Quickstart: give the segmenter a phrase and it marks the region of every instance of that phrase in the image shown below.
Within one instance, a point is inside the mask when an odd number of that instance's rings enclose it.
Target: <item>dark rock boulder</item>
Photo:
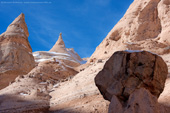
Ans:
[[[102,94],[104,98],[110,101],[113,95],[116,95],[119,99],[124,100],[126,100],[134,90],[138,88],[143,88],[141,87],[148,89],[151,93],[157,97],[158,97],[163,90],[164,88],[164,84],[167,77],[168,70],[166,64],[161,57],[155,54],[145,51],[119,51],[114,53],[111,57],[106,63],[102,71],[98,73],[96,77],[95,78],[95,82],[97,86]]]

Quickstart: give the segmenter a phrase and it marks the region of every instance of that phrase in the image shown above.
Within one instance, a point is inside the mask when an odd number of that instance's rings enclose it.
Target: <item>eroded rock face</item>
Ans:
[[[170,14],[169,0],[134,0],[134,1],[130,6],[125,14],[122,18],[113,28],[108,34],[106,37],[96,49],[95,51],[89,60],[94,59],[98,60],[99,59],[105,59],[110,57],[115,51],[128,50],[143,50],[150,51],[156,53],[160,55],[170,52],[169,45],[170,47],[170,40],[168,37],[170,32],[169,28]]]
[[[114,53],[112,57],[107,61],[102,71],[98,73],[98,74],[95,79],[95,82],[98,87],[100,91],[103,95],[105,99],[110,100],[111,100],[112,96],[112,95],[116,95],[119,99],[124,99],[126,100],[135,89],[143,87],[147,89],[154,95],[158,97],[163,90],[164,88],[164,84],[167,77],[168,71],[166,63],[164,62],[162,58],[155,54],[149,53],[151,52],[141,51],[135,51],[137,52],[129,51],[119,51]]]
[[[5,87],[19,75],[26,74],[34,67],[35,67],[35,63],[34,58],[32,55],[32,50],[30,45],[28,41],[28,37],[29,35],[27,27],[24,18],[25,20],[24,14],[21,14],[10,24],[6,31],[1,35],[0,36],[0,89],[4,88]]]

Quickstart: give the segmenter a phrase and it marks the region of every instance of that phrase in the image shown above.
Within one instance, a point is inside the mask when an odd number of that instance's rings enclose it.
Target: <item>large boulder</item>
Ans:
[[[141,87],[148,89],[151,93],[157,97],[158,97],[163,90],[164,88],[165,81],[167,77],[168,71],[166,63],[165,63],[161,57],[155,54],[145,51],[119,51],[114,53],[111,57],[106,63],[102,71],[99,72],[95,78],[95,82],[100,91],[106,100],[111,100],[112,96],[115,95],[120,99],[122,100],[126,100],[134,90],[138,88],[143,88]]]
[[[168,70],[167,66],[163,59],[159,56],[155,54],[145,51],[132,51],[128,50],[130,51],[119,51],[114,53],[106,63],[103,69],[99,72],[95,78],[95,83],[98,88],[105,99],[111,101],[109,108],[109,113],[113,113],[117,112],[122,113],[160,113],[163,111],[160,111],[160,106],[157,102],[157,100],[159,96],[162,92],[164,88],[166,77],[167,79]]]
[[[29,71],[35,67],[35,63],[34,58],[32,54],[32,49],[29,43],[28,38],[29,35],[26,23],[25,24],[25,19],[24,14],[21,14],[9,25],[7,29],[4,33],[0,35],[0,89],[4,88],[5,87],[19,75],[27,74]]]

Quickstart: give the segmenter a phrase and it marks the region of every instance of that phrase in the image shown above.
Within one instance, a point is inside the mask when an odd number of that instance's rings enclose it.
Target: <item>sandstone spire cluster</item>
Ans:
[[[0,104],[0,112],[9,112],[7,113],[16,112],[36,112],[34,113],[41,112],[48,112],[49,108],[49,104],[50,98],[49,92],[51,92],[52,88],[58,87],[59,83],[62,82],[67,81],[73,77],[74,75],[78,73],[75,68],[81,64],[83,60],[80,57],[73,49],[66,48],[64,43],[61,32],[58,40],[54,46],[50,51],[37,51],[32,54],[32,50],[28,40],[29,33],[24,19],[24,14],[20,14],[9,26],[6,32],[1,35],[0,40],[0,49],[1,47],[0,55],[1,53],[0,62],[1,62],[0,69],[1,70],[0,77]]]

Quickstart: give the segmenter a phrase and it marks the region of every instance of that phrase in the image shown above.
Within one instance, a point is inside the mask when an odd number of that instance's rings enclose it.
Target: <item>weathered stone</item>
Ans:
[[[161,57],[155,54],[145,51],[119,51],[114,53],[111,57],[106,63],[102,71],[99,72],[95,78],[95,82],[97,86],[102,94],[104,98],[110,101],[113,95],[117,96],[120,100],[126,100],[129,98],[130,94],[134,92],[136,88],[144,88],[148,89],[151,93],[157,97],[158,97],[163,90],[164,88],[165,81],[167,77],[168,71],[166,63],[165,63]]]
[[[149,91],[144,88],[139,88],[141,89],[136,89],[130,96],[127,102],[122,104],[115,95],[114,97],[113,95],[111,102],[109,106],[109,113],[162,113],[159,105],[157,101],[157,97],[156,97],[149,92]]]
[[[123,108],[122,105],[119,100],[115,95],[113,95],[111,101],[110,106],[109,104],[109,109],[108,113],[122,113],[123,112]]]

